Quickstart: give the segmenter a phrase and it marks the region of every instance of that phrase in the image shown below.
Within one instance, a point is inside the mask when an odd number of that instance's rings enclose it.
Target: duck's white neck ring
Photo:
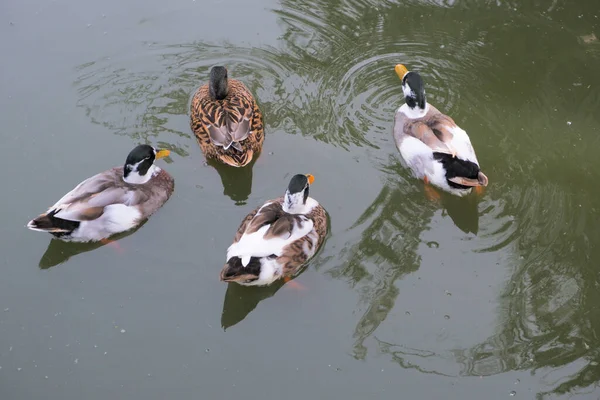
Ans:
[[[123,179],[126,183],[133,184],[142,184],[146,183],[155,175],[161,171],[161,169],[155,165],[152,165],[148,170],[145,175],[140,175],[136,169],[130,171],[126,178],[124,175]]]
[[[406,104],[402,105],[399,109],[399,111],[403,112],[406,116],[407,117],[411,119],[415,119],[424,117],[428,112],[429,110],[429,105],[427,102],[424,109],[419,108],[418,106],[413,108],[411,108]]]

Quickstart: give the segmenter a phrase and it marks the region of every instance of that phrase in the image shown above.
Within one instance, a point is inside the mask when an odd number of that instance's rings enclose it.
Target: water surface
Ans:
[[[64,0],[22,2],[9,0],[0,4],[0,111],[4,182],[0,294],[0,392],[2,399],[126,399],[250,398],[415,399],[597,398],[600,377],[598,212],[600,48],[597,5],[582,1],[416,1],[356,0],[204,1],[198,0],[103,2]],[[166,205],[136,232],[120,237],[121,251],[94,244],[66,244],[24,229],[25,224],[85,177],[123,162],[129,150],[139,142],[172,149],[171,158],[159,163],[177,179],[175,193]],[[317,178],[310,193],[325,206],[331,217],[331,231],[323,249],[296,280],[305,290],[285,285],[251,289],[219,283],[218,275],[239,220],[259,203],[282,194],[292,174],[311,173]],[[453,117],[470,135],[490,184],[483,197],[427,199],[422,185],[402,166],[391,136],[393,114],[403,100],[393,66],[400,61],[423,74],[429,101]],[[187,107],[194,90],[207,79],[211,65],[226,64],[231,76],[242,80],[256,96],[265,116],[266,136],[264,151],[252,168],[237,170],[205,163],[188,123]]]

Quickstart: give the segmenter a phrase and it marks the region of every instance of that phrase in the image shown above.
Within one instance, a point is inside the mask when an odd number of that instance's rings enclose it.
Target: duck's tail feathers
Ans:
[[[244,266],[241,258],[237,256],[232,256],[227,262],[222,269],[220,277],[222,281],[232,281],[241,276],[250,275],[254,275],[258,277],[260,273],[262,265],[261,258],[257,257],[251,257],[248,265]]]
[[[35,231],[39,231],[53,233],[69,233],[73,231],[79,227],[80,222],[67,220],[55,217],[56,212],[57,211],[53,210],[49,212],[41,215],[32,220],[27,224],[27,228]]]
[[[219,157],[224,163],[234,167],[244,167],[252,161],[254,151],[250,149],[243,153],[236,153],[232,152],[224,154],[219,154]]]

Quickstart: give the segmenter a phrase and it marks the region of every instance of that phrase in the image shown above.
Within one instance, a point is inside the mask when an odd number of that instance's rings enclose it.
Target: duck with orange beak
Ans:
[[[170,155],[169,150],[157,150],[148,145],[139,145],[130,152],[123,167],[115,167],[84,180],[45,212],[29,222],[27,227],[32,230],[46,232],[61,240],[78,242],[105,241],[110,236],[135,228],[156,211],[168,200],[174,189],[174,179],[166,172],[154,164],[155,160]]]
[[[327,232],[327,216],[323,207],[314,199],[309,196],[309,189],[314,180],[314,176],[298,174],[292,177],[284,196],[268,201],[246,216],[236,233],[233,243],[227,250],[226,262],[220,274],[221,281],[232,282],[247,286],[261,286],[268,285],[281,278],[287,281],[296,275],[300,270],[315,254],[322,244]]]
[[[474,150],[469,137],[450,117],[442,113],[432,105],[427,103],[423,81],[418,72],[410,71],[402,64],[395,65],[395,71],[402,82],[402,86],[405,102],[396,112],[394,123],[394,139],[404,161],[417,177],[445,191],[458,196],[464,196],[470,193],[474,187],[478,192],[488,184],[488,178],[481,170]]]

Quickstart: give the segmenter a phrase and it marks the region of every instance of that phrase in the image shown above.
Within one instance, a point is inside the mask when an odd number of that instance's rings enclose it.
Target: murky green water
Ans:
[[[5,399],[219,399],[248,398],[415,399],[598,398],[600,376],[599,201],[600,9],[593,1],[388,1],[384,0],[142,1],[7,0],[0,4],[0,110],[3,176],[0,301],[0,398]],[[85,177],[122,162],[130,149],[142,141],[174,150],[167,163],[160,162],[177,180],[173,198],[138,231],[121,239],[122,254],[107,246],[64,244],[24,228],[25,223]],[[306,290],[285,286],[251,289],[219,283],[218,274],[240,218],[262,201],[281,194],[294,173],[313,173],[317,178],[310,193],[326,207],[331,217],[331,233],[324,248],[297,280]],[[423,186],[402,167],[390,133],[395,109],[401,104],[401,88],[392,68],[398,61],[423,72],[429,101],[450,115],[469,133],[490,183],[482,200],[443,197],[439,205],[426,199]],[[224,64],[256,94],[266,119],[265,149],[253,168],[239,171],[206,165],[189,127],[187,113],[190,97],[215,64]]]

